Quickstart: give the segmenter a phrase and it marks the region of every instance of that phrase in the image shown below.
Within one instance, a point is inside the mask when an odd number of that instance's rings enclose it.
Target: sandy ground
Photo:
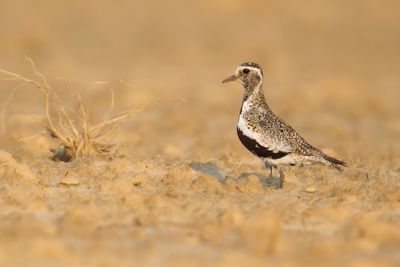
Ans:
[[[78,90],[89,107],[92,121],[99,122],[109,109],[112,89],[115,95],[115,112],[136,107],[155,99],[164,99],[123,124],[112,141],[118,145],[119,157],[85,157],[68,163],[51,161],[51,150],[59,144],[44,134],[21,140],[41,132],[44,107],[43,99],[36,89],[6,79],[0,82],[1,131],[0,142],[0,266],[400,266],[400,260],[400,20],[397,1],[302,1],[242,1],[207,1],[189,5],[183,1],[137,3],[130,1],[113,2],[43,1],[2,1],[0,9],[0,68],[35,77],[24,56],[29,55],[41,70],[52,77],[52,84],[71,109],[77,104],[71,92]],[[235,128],[242,92],[239,84],[222,85],[220,81],[232,73],[237,64],[253,59],[262,64],[266,74],[265,93],[272,108],[314,145],[350,164],[342,173],[322,166],[286,169],[286,182],[282,190],[267,182],[263,165],[240,145]],[[94,81],[112,81],[98,86]]]

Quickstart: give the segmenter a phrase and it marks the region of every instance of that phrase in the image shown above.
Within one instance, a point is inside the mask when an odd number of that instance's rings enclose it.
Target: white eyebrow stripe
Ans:
[[[237,75],[241,70],[246,69],[248,69],[256,72],[262,77],[261,71],[257,68],[245,66],[239,66],[237,69]]]

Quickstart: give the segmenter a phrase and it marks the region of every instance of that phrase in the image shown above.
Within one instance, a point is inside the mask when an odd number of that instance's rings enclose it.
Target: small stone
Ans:
[[[74,178],[63,178],[60,182],[60,184],[67,185],[78,185],[80,183],[78,179]]]
[[[315,193],[317,190],[317,188],[313,186],[309,186],[309,187],[304,188],[304,191],[308,193]]]

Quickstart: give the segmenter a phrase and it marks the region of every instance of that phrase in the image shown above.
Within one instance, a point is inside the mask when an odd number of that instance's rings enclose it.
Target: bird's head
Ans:
[[[254,62],[247,62],[242,64],[237,67],[234,74],[228,77],[221,82],[225,83],[238,80],[241,82],[241,83],[245,88],[252,87],[254,88],[261,84],[263,79],[263,72],[259,64],[258,64]]]

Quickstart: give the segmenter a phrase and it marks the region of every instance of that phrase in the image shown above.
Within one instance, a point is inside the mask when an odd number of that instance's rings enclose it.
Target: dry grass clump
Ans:
[[[44,126],[49,136],[58,140],[60,144],[56,149],[52,150],[54,160],[69,161],[79,157],[95,155],[102,155],[111,156],[115,154],[115,145],[112,141],[113,134],[119,125],[143,109],[151,103],[146,104],[140,108],[124,112],[119,115],[96,124],[92,125],[89,120],[89,113],[87,109],[83,104],[79,93],[75,93],[78,101],[78,108],[73,111],[66,108],[65,104],[49,84],[48,80],[46,75],[38,71],[33,61],[28,58],[32,66],[34,72],[38,79],[36,80],[28,78],[22,75],[1,69],[0,72],[7,76],[6,80],[14,80],[20,83],[30,85],[40,90],[44,97],[45,103],[45,113]],[[111,109],[113,108],[114,102],[112,97]]]

